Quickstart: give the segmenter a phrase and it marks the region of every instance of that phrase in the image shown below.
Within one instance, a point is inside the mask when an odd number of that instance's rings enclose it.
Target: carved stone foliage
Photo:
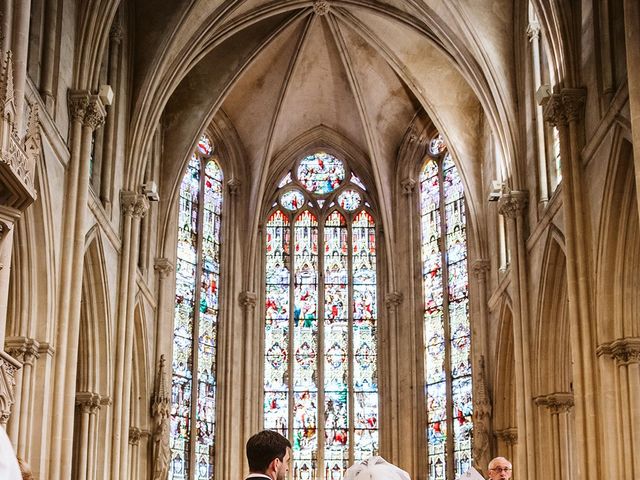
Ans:
[[[628,338],[623,338],[600,345],[597,350],[597,354],[600,356],[605,355],[610,357],[615,360],[618,365],[625,365],[633,363],[640,363],[640,338],[634,337],[630,337]]]
[[[170,397],[170,393],[167,383],[165,369],[165,357],[162,355],[159,363],[154,394],[152,401],[151,411],[153,420],[153,444],[154,448],[153,455],[153,480],[167,480],[170,457],[169,435]]]
[[[15,379],[17,371],[20,367],[19,362],[6,353],[0,351],[0,425],[6,425],[10,415],[12,406],[15,402]]]
[[[154,265],[154,270],[158,272],[160,278],[165,278],[172,272],[174,268],[170,261],[165,258],[157,258]]]
[[[543,406],[549,410],[551,414],[556,414],[569,412],[574,405],[574,398],[572,393],[564,392],[559,392],[537,397],[535,400],[536,405]]]
[[[133,192],[123,191],[121,195],[122,209],[123,215],[141,218],[145,216],[149,208],[149,201],[145,195]]]
[[[506,445],[513,445],[517,444],[518,437],[516,428],[509,428],[501,430],[494,432],[494,436],[499,440],[503,441]]]
[[[316,14],[320,16],[326,15],[328,13],[330,6],[330,4],[328,0],[315,0],[313,4],[313,9]]]
[[[508,218],[516,218],[522,216],[528,204],[528,194],[524,191],[512,191],[507,193],[503,193],[498,202],[498,212]]]
[[[248,291],[244,291],[239,293],[239,301],[242,307],[246,309],[251,308],[255,308],[257,300],[257,293]]]
[[[486,382],[485,360],[482,356],[479,362],[477,374],[474,377],[474,424],[473,447],[473,456],[474,460],[477,465],[487,465],[489,461],[490,433],[490,429],[492,410],[492,406]]]

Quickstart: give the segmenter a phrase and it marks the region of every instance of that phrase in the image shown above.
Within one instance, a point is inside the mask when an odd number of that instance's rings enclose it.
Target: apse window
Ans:
[[[472,404],[471,333],[469,317],[466,224],[465,200],[462,181],[442,136],[437,135],[431,140],[427,158],[420,172],[420,200],[422,263],[424,306],[424,321],[423,326],[425,351],[424,364],[425,376],[427,461],[429,480],[441,480],[459,478],[472,464]]]
[[[219,313],[220,247],[220,232],[223,195],[223,173],[215,158],[212,144],[208,137],[202,136],[189,162],[180,187],[178,223],[172,374],[172,396],[170,426],[171,459],[168,477],[173,480],[208,479],[214,478],[215,418],[216,408],[216,342]]]
[[[346,468],[356,461],[375,455],[378,451],[378,404],[377,337],[378,316],[376,226],[364,184],[341,159],[325,152],[318,152],[298,160],[295,166],[279,183],[265,226],[265,266],[264,397],[263,410],[264,428],[277,430],[291,440],[293,447],[291,475],[294,480],[328,479],[341,480]]]

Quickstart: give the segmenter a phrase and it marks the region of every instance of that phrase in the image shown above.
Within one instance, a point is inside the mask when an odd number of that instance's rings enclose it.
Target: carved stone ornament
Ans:
[[[142,438],[143,433],[141,429],[137,427],[131,427],[129,430],[129,444],[134,446],[138,446],[141,436]]]
[[[86,112],[83,120],[83,125],[90,128],[91,130],[95,130],[103,125],[105,121],[106,115],[106,110],[103,104],[101,99],[96,95],[92,95],[87,106]]]
[[[8,337],[5,341],[5,351],[14,358],[19,361],[24,365],[33,365],[34,360],[39,357],[39,344],[35,339],[24,337]]]
[[[500,214],[508,218],[516,218],[522,216],[528,204],[528,193],[525,191],[511,191],[511,192],[503,194],[498,201],[498,210]]]
[[[584,109],[586,98],[586,90],[581,88],[564,88],[561,92],[562,101],[567,119],[570,122],[577,122],[582,120],[584,113]]]
[[[490,267],[490,261],[486,259],[478,259],[472,262],[471,267],[473,273],[475,277],[479,279],[483,277],[489,271]]]
[[[68,96],[68,101],[69,115],[73,123],[74,122],[83,122],[88,108],[91,96],[90,91],[81,91],[69,91]]]
[[[116,43],[120,43],[122,40],[124,33],[123,28],[120,22],[118,21],[114,21],[110,30],[110,31],[109,35],[111,40]]]
[[[614,340],[616,341],[603,344],[598,347],[597,352],[598,356],[606,355],[615,360],[618,365],[625,365],[633,363],[640,363],[640,338],[636,337],[631,337]]]
[[[171,454],[169,442],[170,393],[167,384],[165,369],[165,356],[161,355],[157,372],[155,389],[151,409],[153,424],[153,480],[166,480],[168,475],[169,463]]]
[[[574,398],[572,393],[564,392],[559,392],[537,397],[535,400],[536,405],[543,406],[549,410],[551,414],[568,413],[574,405]]]
[[[103,400],[100,394],[92,392],[76,392],[76,404],[80,406],[83,413],[88,414],[96,414],[100,407],[103,403]]]
[[[403,294],[399,292],[390,292],[385,295],[385,304],[388,310],[395,310],[402,303],[403,299]]]
[[[0,351],[0,425],[5,426],[6,425],[11,413],[11,409],[15,401],[15,379],[17,371],[20,367],[19,362],[13,358],[7,353]]]
[[[328,0],[315,0],[313,4],[313,7],[314,13],[320,16],[326,15],[329,11],[330,7],[330,4]]]
[[[480,356],[478,372],[474,376],[474,410],[473,414],[474,418],[473,453],[473,457],[478,465],[486,465],[489,461],[488,455],[490,444],[490,439],[489,435],[491,422],[492,406],[488,390],[486,384],[486,376],[484,356]]]
[[[122,213],[125,215],[142,218],[145,215],[149,208],[149,202],[146,196],[135,192],[124,191],[121,193]]]
[[[227,183],[228,190],[230,195],[234,196],[238,194],[240,189],[241,183],[241,181],[236,177],[232,177]]]
[[[543,108],[543,115],[545,120],[552,126],[558,127],[567,125],[568,122],[564,104],[560,94],[552,94],[547,101]]]
[[[411,195],[414,191],[417,184],[417,182],[412,178],[407,178],[401,182],[402,191],[404,195]]]
[[[540,26],[539,21],[535,20],[531,22],[530,22],[527,28],[526,32],[530,42],[532,42],[540,37]]]
[[[239,293],[239,299],[240,305],[244,308],[255,308],[257,300],[257,294],[253,292],[248,291],[244,291]]]
[[[503,441],[506,444],[512,446],[517,444],[518,437],[516,428],[507,428],[507,429],[496,431],[494,432],[494,436],[498,439]]]
[[[154,265],[154,270],[157,271],[161,278],[165,278],[175,269],[169,260],[165,258],[156,258]]]

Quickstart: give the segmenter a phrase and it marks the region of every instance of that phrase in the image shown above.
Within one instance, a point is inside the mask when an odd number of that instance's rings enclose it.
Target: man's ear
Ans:
[[[277,472],[277,467],[278,469],[277,461],[278,463],[279,459],[278,457],[275,457],[269,464],[267,468],[267,474],[269,474],[272,472]]]

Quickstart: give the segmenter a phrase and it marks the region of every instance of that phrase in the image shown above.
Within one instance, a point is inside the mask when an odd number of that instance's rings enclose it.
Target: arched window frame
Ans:
[[[452,480],[459,477],[472,465],[472,386],[471,328],[469,312],[468,265],[468,239],[466,233],[466,200],[462,189],[463,224],[465,246],[463,259],[466,284],[463,295],[451,300],[449,267],[456,264],[461,265],[461,261],[449,262],[450,251],[447,246],[446,215],[447,206],[456,202],[445,203],[444,175],[449,168],[442,166],[446,162],[452,166],[461,185],[462,180],[442,136],[437,133],[430,140],[428,150],[419,167],[419,181],[418,210],[420,217],[419,235],[421,248],[420,269],[422,276],[421,287],[423,302],[423,318],[422,322],[424,361],[424,406],[427,480]],[[437,171],[438,205],[432,212],[436,212],[434,217],[439,229],[431,241],[425,239],[423,200],[425,182],[435,178],[431,176],[425,178],[423,174],[430,162],[434,162]],[[450,304],[461,301],[466,302],[466,325],[467,335],[452,335],[453,324]],[[453,365],[452,344],[458,340],[466,341],[466,368],[459,370]],[[440,279],[442,302],[428,302],[427,276],[432,278],[438,275]],[[444,465],[437,463],[439,452],[431,451],[430,436],[444,433],[444,450],[440,454]],[[461,403],[462,397],[457,398],[453,387],[457,380],[460,385],[464,379],[469,380],[466,402]],[[437,399],[444,400],[443,411],[444,417],[431,418],[437,402],[433,403]],[[437,254],[435,267],[428,270],[426,253],[430,245],[432,254]],[[470,432],[467,438],[457,442],[455,438],[456,431],[461,432],[468,427]],[[439,344],[442,344],[442,365],[438,366],[436,361]],[[439,318],[442,326],[439,332],[433,326],[438,324],[437,308],[441,311]],[[444,383],[444,396],[438,394],[437,386]],[[430,382],[430,375],[434,374],[442,376],[440,380]],[[440,335],[441,342],[434,342],[436,333]],[[455,320],[459,327],[461,322]],[[456,374],[464,371],[464,375]],[[435,320],[430,325],[429,320]]]
[[[266,414],[270,390],[266,389],[266,363],[269,346],[265,329],[268,321],[266,255],[263,258],[265,269],[263,291],[263,329],[262,348],[263,407],[261,421],[265,428],[273,428],[288,436],[294,446],[294,454],[290,474],[293,479],[318,478],[341,479],[345,469],[355,461],[376,453],[379,449],[379,409],[377,405],[379,392],[377,353],[375,363],[375,391],[369,392],[375,395],[376,411],[375,428],[368,429],[375,432],[377,449],[366,455],[359,455],[355,452],[353,438],[357,429],[354,420],[354,407],[348,407],[348,454],[338,462],[334,460],[333,464],[341,463],[339,467],[329,465],[331,459],[325,457],[323,449],[325,435],[326,409],[325,400],[328,393],[336,393],[321,387],[327,354],[325,342],[326,328],[325,296],[328,283],[325,279],[323,252],[325,247],[323,235],[328,218],[336,212],[344,218],[348,248],[348,305],[344,308],[347,314],[348,330],[352,332],[354,320],[353,307],[353,290],[354,283],[352,265],[353,260],[352,245],[353,223],[356,217],[364,213],[374,221],[372,229],[376,244],[379,237],[377,216],[369,191],[351,168],[348,161],[338,153],[323,149],[315,149],[304,154],[298,155],[292,168],[282,175],[276,189],[269,202],[270,207],[264,215],[265,220],[263,249],[267,244],[269,236],[269,221],[276,212],[282,212],[287,220],[290,248],[293,248],[296,220],[305,212],[311,212],[316,218],[318,244],[317,277],[317,318],[325,320],[317,322],[316,362],[316,374],[321,378],[317,380],[316,437],[316,452],[310,460],[312,473],[307,470],[307,478],[302,470],[302,462],[298,463],[295,452],[296,446],[293,400],[296,392],[291,375],[293,364],[293,342],[287,336],[288,348],[287,383],[288,387],[286,428],[280,428],[270,424]],[[314,154],[327,152],[343,163],[345,172],[344,181],[334,190],[325,194],[310,193],[296,177],[299,165],[305,158]],[[349,404],[353,405],[353,399],[357,392],[353,384],[354,344],[353,333],[349,333],[349,350],[347,355],[349,382]],[[347,190],[355,190],[361,197],[361,204],[351,212],[339,206],[338,197]],[[305,204],[294,211],[289,211],[281,202],[282,195],[295,190],[302,192]],[[295,283],[290,254],[289,259],[289,306],[294,304],[294,293]],[[375,287],[375,329],[379,320],[379,276],[377,276]],[[287,315],[290,332],[294,327],[294,307]],[[379,257],[376,245],[375,268],[379,272]]]
[[[541,95],[549,95],[556,82],[554,72],[549,63],[550,59],[548,44],[543,32],[536,12],[533,3],[529,0],[527,10],[527,33],[530,67],[530,82],[531,88],[530,97],[534,111],[535,150],[537,155],[539,178],[539,200],[543,203],[548,202],[562,180],[559,132],[558,127],[547,124],[544,119],[542,104],[538,101]]]
[[[169,436],[171,453],[169,468],[169,480],[215,478],[215,448],[217,403],[217,345],[220,316],[221,255],[223,212],[225,197],[223,166],[209,135],[202,134],[186,167],[179,189],[177,253],[176,264],[176,303],[174,319],[171,407]],[[192,195],[189,202],[197,198],[198,204],[189,210],[189,235],[195,236],[195,263],[192,274],[192,285],[182,285],[187,293],[191,287],[193,302],[188,334],[190,338],[182,337],[183,343],[178,340],[177,332],[180,327],[176,318],[186,297],[180,287],[181,262],[180,249],[180,236],[185,233],[180,222],[185,220],[184,206],[190,207],[183,200],[185,178],[194,172],[198,173],[198,190],[196,198]],[[186,355],[191,377],[180,375],[176,366],[181,354]],[[181,391],[176,389],[178,381],[183,381],[189,388],[184,397],[180,397]],[[176,452],[187,452],[181,463],[175,457]],[[211,227],[212,237],[205,240],[205,231]],[[212,161],[215,168],[209,174],[206,169]],[[176,441],[185,444],[183,449],[176,448]],[[187,420],[182,424],[178,423],[178,416]],[[205,393],[205,402],[198,402]],[[209,358],[206,362],[201,362],[202,358]],[[211,195],[205,199],[208,191]]]

